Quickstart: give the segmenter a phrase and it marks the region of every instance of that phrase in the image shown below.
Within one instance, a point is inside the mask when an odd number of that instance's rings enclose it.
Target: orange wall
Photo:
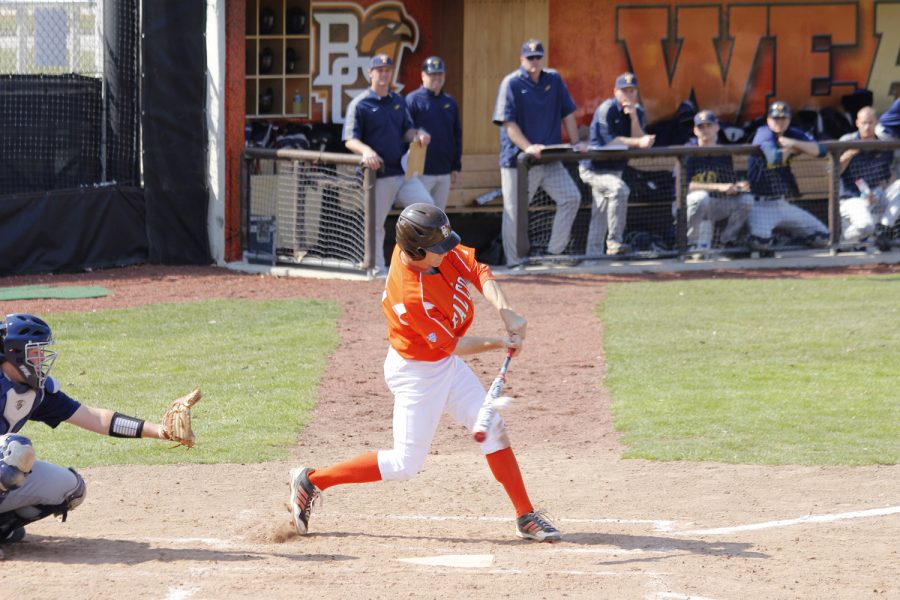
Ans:
[[[842,95],[867,87],[875,93],[877,109],[885,110],[894,99],[892,84],[900,85],[900,66],[896,63],[900,46],[900,3],[890,2],[820,0],[802,2],[787,0],[750,1],[630,0],[623,2],[597,2],[593,0],[550,0],[551,62],[563,75],[579,107],[578,122],[587,123],[597,105],[612,94],[615,76],[631,69],[638,79],[650,122],[673,117],[678,105],[694,91],[700,107],[717,111],[725,120],[741,123],[763,114],[765,105],[774,98],[788,101],[796,109],[838,106]]]

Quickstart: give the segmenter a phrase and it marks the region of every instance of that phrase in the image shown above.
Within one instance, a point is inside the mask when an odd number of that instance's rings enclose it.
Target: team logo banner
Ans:
[[[372,56],[384,54],[392,58],[394,65],[393,91],[398,92],[404,87],[396,82],[405,48],[412,52],[418,47],[419,35],[418,23],[408,14],[402,2],[384,1],[372,5],[365,10],[355,4],[344,2],[312,2],[311,7],[312,58],[312,100],[322,106],[323,122],[343,123],[346,106],[354,97],[369,88],[368,65]]]

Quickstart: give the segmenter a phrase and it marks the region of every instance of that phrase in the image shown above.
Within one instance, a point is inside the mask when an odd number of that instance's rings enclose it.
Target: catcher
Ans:
[[[83,405],[61,391],[57,382],[48,375],[57,353],[49,348],[53,343],[50,327],[45,321],[31,314],[8,314],[0,323],[0,447],[0,544],[19,541],[25,536],[25,525],[54,514],[65,521],[68,512],[81,504],[85,496],[85,481],[75,470],[36,460],[34,448],[28,438],[17,433],[30,420],[43,422],[53,428],[64,422],[98,433],[116,437],[164,439],[192,448],[195,441],[190,422],[190,409],[202,397],[199,388],[173,402],[163,417],[161,425],[106,409]]]

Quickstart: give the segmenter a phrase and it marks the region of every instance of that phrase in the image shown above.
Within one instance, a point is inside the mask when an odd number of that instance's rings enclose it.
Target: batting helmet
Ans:
[[[42,390],[57,353],[47,348],[53,343],[51,328],[44,320],[29,314],[17,313],[7,315],[0,327],[0,338],[2,338],[2,360],[11,362],[25,378],[29,386],[36,390]]]
[[[274,32],[276,16],[275,13],[270,7],[264,7],[260,13],[260,20],[259,29],[261,34],[269,34]]]
[[[451,229],[447,215],[439,208],[433,205],[425,203],[416,203],[405,208],[399,216],[396,226],[396,241],[403,251],[413,260],[420,260],[426,256],[426,250],[438,254],[445,254],[461,242],[461,237]]]

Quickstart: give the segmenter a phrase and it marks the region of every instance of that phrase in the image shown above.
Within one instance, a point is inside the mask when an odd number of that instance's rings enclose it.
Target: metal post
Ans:
[[[828,213],[829,243],[833,251],[838,245],[840,240],[842,225],[841,225],[839,192],[840,176],[840,172],[839,155],[834,150],[827,153],[828,159],[828,173],[829,177],[828,198]]]
[[[530,156],[524,152],[519,154],[517,161],[517,197],[511,203],[513,221],[516,233],[516,248],[520,259],[524,260],[530,252],[530,245],[528,237],[528,223],[529,219],[528,210],[529,201],[528,170]]]
[[[240,163],[240,209],[241,213],[240,230],[240,240],[242,253],[247,250],[249,241],[250,205],[250,163],[253,159],[242,151]]]
[[[687,156],[679,156],[676,158],[675,171],[675,194],[676,216],[676,247],[679,253],[683,255],[687,249],[687,231],[686,198],[688,190],[688,182],[685,176]]]
[[[364,217],[365,239],[365,246],[364,259],[362,267],[367,270],[375,267],[376,240],[375,227],[380,225],[375,223],[375,215],[376,211],[375,200],[375,172],[368,168],[362,166],[363,174],[363,186],[365,210]]]

